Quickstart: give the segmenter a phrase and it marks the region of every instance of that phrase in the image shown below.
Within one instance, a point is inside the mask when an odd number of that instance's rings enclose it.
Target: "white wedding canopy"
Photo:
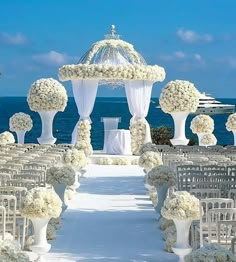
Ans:
[[[131,122],[142,119],[146,124],[146,133],[144,143],[151,142],[150,128],[148,123],[145,119],[148,113],[153,83],[159,81],[163,81],[165,77],[165,72],[163,68],[156,65],[154,66],[148,66],[142,56],[137,52],[135,50],[132,45],[119,39],[119,35],[115,34],[115,28],[112,24],[111,29],[111,34],[106,35],[106,39],[95,43],[92,47],[80,60],[78,64],[74,65],[65,65],[59,69],[59,77],[61,81],[72,80],[73,92],[80,117],[79,121],[89,119],[94,106],[98,86],[103,84],[115,86],[120,85],[124,86],[127,98],[129,110],[132,116]],[[72,143],[75,144],[77,140],[77,130],[78,122],[75,127],[72,136]]]

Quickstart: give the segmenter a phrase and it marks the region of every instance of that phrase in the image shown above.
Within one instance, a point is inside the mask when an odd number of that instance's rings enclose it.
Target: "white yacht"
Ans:
[[[215,100],[216,99],[212,97],[204,92],[200,94],[199,105],[197,111],[193,114],[205,114],[209,115],[218,114],[230,114],[234,112],[235,110],[235,105],[227,104],[223,104],[222,102]]]

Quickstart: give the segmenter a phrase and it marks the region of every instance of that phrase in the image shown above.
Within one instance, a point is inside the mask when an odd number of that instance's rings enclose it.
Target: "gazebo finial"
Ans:
[[[115,25],[111,25],[111,35],[114,36],[115,36],[116,32],[115,27]]]
[[[115,25],[112,24],[110,27],[110,34],[105,35],[105,39],[109,39],[107,40],[112,39],[119,40],[120,36],[121,35],[117,35],[116,32]]]

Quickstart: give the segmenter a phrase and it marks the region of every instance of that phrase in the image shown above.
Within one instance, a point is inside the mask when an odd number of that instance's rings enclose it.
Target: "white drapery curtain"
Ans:
[[[90,115],[92,112],[94,105],[97,93],[98,85],[98,80],[74,80],[73,82],[72,80],[73,93],[74,97],[77,107],[80,118],[79,120],[84,120],[89,119],[90,121]],[[78,121],[73,131],[72,135],[72,139],[71,144],[75,144],[77,140],[77,127],[79,123],[80,122]]]
[[[149,108],[152,90],[152,88],[153,82],[149,81],[139,80],[128,80],[130,81],[125,81],[125,90],[128,103],[129,110],[132,116],[131,123],[133,120],[144,119],[146,122],[146,128],[145,143],[150,142],[151,142],[151,138],[150,127],[148,123],[145,118],[147,116]]]

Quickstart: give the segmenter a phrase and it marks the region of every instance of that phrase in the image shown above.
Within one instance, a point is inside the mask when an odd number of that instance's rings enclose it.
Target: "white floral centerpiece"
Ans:
[[[64,166],[60,167],[55,166],[48,169],[46,175],[46,182],[49,184],[53,185],[60,184],[64,184],[68,186],[70,186],[74,184],[75,180],[75,174],[74,170],[70,167],[68,166]]]
[[[68,150],[64,153],[63,158],[64,164],[68,165],[69,166],[75,167],[79,169],[85,167],[87,163],[87,159],[85,155],[84,151],[76,149],[77,148],[73,148],[71,149],[66,149]]]
[[[26,132],[31,130],[33,126],[33,122],[30,116],[30,115],[21,112],[15,114],[10,118],[9,123],[10,131],[16,132],[17,136],[18,143],[23,144],[24,144],[24,140],[25,134]]]
[[[230,115],[229,116],[226,123],[226,127],[227,131],[231,131],[233,132],[234,140],[234,146],[236,146],[236,113]]]
[[[77,142],[75,146],[77,149],[82,150],[83,150],[86,155],[87,156],[92,154],[93,150],[92,146],[91,145],[91,140],[90,136],[91,124],[89,120],[80,120],[77,129],[77,134],[78,132],[77,138]]]
[[[236,262],[236,258],[231,251],[219,245],[215,244],[207,244],[205,245],[199,249],[195,250],[189,255],[185,257],[185,261],[188,262]]]
[[[166,198],[168,190],[168,188],[175,185],[176,183],[176,175],[170,168],[166,166],[161,165],[153,168],[149,172],[147,176],[147,183],[151,186],[152,186],[156,187],[157,193],[157,197],[158,201],[156,207],[155,205],[155,209],[157,213],[157,219],[159,220],[161,216],[161,209]]]
[[[68,99],[66,91],[63,85],[62,85],[56,80],[52,78],[43,78],[36,81],[32,84],[27,97],[27,101],[31,110],[36,112],[41,111],[64,111],[67,104]]]
[[[187,145],[189,141],[185,136],[185,124],[188,114],[196,111],[199,104],[199,91],[195,88],[194,84],[188,81],[180,80],[174,80],[176,81],[171,81],[162,89],[159,101],[161,108],[165,113],[169,113],[172,117],[174,122],[175,129],[174,130],[174,138],[170,140],[173,145]]]
[[[42,130],[41,135],[38,139],[39,144],[53,144],[56,142],[56,138],[53,137],[53,120],[55,116],[58,111],[64,111],[67,104],[68,97],[65,88],[56,80],[52,78],[43,78],[36,81],[32,84],[27,97],[27,101],[31,110],[39,113],[41,119],[42,125]]]
[[[8,144],[15,143],[15,139],[12,133],[11,133],[7,131],[4,131],[6,132],[0,133],[0,145],[4,145]]]
[[[102,158],[98,158],[96,162],[96,164],[101,165],[113,165],[113,159],[108,157],[100,157]]]
[[[199,115],[195,117],[194,117],[191,122],[190,129],[191,129],[193,133],[197,134],[198,133],[212,133],[214,129],[214,120],[208,115]]]
[[[176,237],[176,244],[172,248],[173,252],[180,257],[180,261],[184,261],[184,256],[191,253],[192,249],[189,243],[189,230],[193,219],[194,220],[198,220],[200,217],[200,206],[199,199],[189,193],[185,191],[178,191],[172,193],[165,201],[161,211],[162,216],[168,219],[173,219],[176,229],[177,234]],[[175,239],[172,238],[171,242]]]
[[[226,129],[229,131],[236,131],[236,113],[230,115],[229,116],[226,123]]]
[[[139,154],[140,153],[141,156],[144,152],[148,151],[159,152],[160,152],[156,144],[149,142],[141,146],[140,150]]]
[[[196,220],[200,218],[200,206],[199,199],[189,193],[185,191],[178,191],[174,192],[165,200],[164,205],[161,211],[162,216],[170,220],[174,219],[183,220],[187,220],[185,219],[192,220]]]
[[[19,243],[15,241],[9,240],[0,240],[0,261],[3,262],[30,262],[30,259],[27,253],[22,251]]]
[[[160,154],[157,152],[150,151],[146,151],[140,156],[139,161],[139,165],[147,170],[151,170],[152,168],[156,166],[163,165],[163,163]]]
[[[19,113],[15,113],[10,119],[9,121],[10,131],[16,132],[17,131],[29,131],[31,130],[33,126],[33,122],[30,116],[30,115],[20,112]]]
[[[171,81],[162,89],[159,101],[161,108],[165,113],[186,112],[190,113],[196,111],[199,104],[199,93],[194,84],[188,81],[180,80],[174,80],[176,81]]]
[[[201,139],[201,144],[207,146],[209,146],[216,145],[217,141],[216,136],[215,138],[214,134],[204,134]]]
[[[170,187],[176,185],[176,174],[167,166],[160,165],[151,169],[147,176],[147,182],[149,185],[157,187],[163,185],[163,184],[167,184]]]
[[[169,227],[174,225],[174,224],[173,220],[169,220],[163,217],[161,217],[159,223],[161,231],[162,230],[164,230]]]
[[[143,146],[145,141],[146,127],[145,119],[141,119],[137,120],[134,120],[132,121],[130,126],[131,142],[131,148],[132,152],[134,155],[138,155],[140,154],[140,150],[142,146]]]
[[[53,190],[46,188],[41,187],[37,187],[28,191],[22,201],[22,206],[20,211],[22,215],[23,216],[31,218],[56,218],[60,216],[62,203],[60,199],[57,194]]]

